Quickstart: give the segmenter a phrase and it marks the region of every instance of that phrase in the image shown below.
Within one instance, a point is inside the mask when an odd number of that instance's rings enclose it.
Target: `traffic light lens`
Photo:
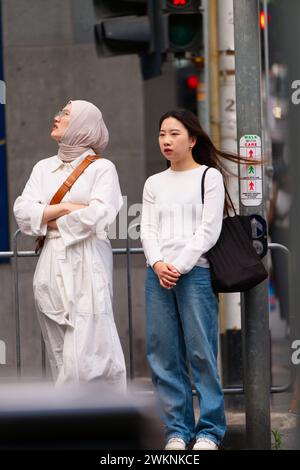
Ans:
[[[271,18],[270,16],[270,13],[268,13],[267,18],[267,22],[266,19],[266,17],[264,11],[260,11],[260,26],[261,30],[264,30],[266,26],[266,22],[268,23],[269,26]]]
[[[170,28],[169,32],[170,36],[170,42],[174,45],[178,47],[185,47],[189,45],[193,40],[197,34],[199,27],[199,15],[187,14],[185,15],[171,15],[170,20]]]
[[[172,0],[171,3],[174,6],[185,6],[187,4],[187,0]]]
[[[181,8],[185,9],[186,7],[190,7],[194,2],[195,4],[194,0],[167,0],[167,6],[176,9],[181,9]]]
[[[197,76],[195,75],[189,75],[186,80],[186,83],[189,89],[193,90],[197,90],[199,82],[199,80]]]
[[[265,16],[264,12],[260,12],[260,26],[263,31],[265,28]]]

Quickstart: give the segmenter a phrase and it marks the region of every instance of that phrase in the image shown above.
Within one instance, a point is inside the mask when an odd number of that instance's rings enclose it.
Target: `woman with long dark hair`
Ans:
[[[203,130],[196,116],[188,110],[176,110],[168,112],[161,117],[159,125],[159,143],[161,152],[168,162],[168,169],[148,178],[144,187],[141,238],[148,265],[145,288],[147,356],[152,373],[153,382],[162,404],[162,417],[166,430],[166,450],[183,450],[195,439],[194,450],[217,450],[225,432],[226,426],[224,408],[224,400],[217,367],[218,317],[218,299],[212,289],[208,261],[205,254],[217,241],[221,231],[225,198],[223,177],[226,173],[219,156],[237,162],[239,157],[218,150]],[[196,423],[194,414],[192,390],[189,366],[199,402],[200,416]],[[201,178],[206,167],[210,167],[206,174],[204,200],[204,208],[201,199]]]

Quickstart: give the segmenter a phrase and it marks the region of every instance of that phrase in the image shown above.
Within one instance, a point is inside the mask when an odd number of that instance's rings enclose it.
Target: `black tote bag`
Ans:
[[[235,216],[230,216],[227,209],[227,217],[223,219],[221,234],[217,242],[206,254],[206,256],[210,264],[211,276],[213,290],[217,293],[232,292],[244,292],[256,286],[268,277],[268,273],[252,244],[252,234],[250,216],[237,215],[229,194],[225,185],[224,186],[229,200]],[[206,168],[203,174],[201,184],[202,203],[204,207],[204,189],[205,175],[209,168]]]

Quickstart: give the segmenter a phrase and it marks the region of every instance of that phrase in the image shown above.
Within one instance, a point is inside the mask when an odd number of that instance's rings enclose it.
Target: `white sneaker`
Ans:
[[[178,437],[174,437],[169,439],[165,447],[165,450],[186,450],[186,444],[184,440],[182,438]]]
[[[210,439],[205,437],[199,437],[193,447],[193,450],[218,450],[218,447],[216,443]]]

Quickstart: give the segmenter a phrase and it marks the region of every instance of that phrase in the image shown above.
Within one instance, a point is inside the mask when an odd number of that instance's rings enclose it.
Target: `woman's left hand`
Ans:
[[[177,270],[172,264],[166,263],[160,260],[161,261],[157,261],[153,266],[153,269],[157,276],[158,276],[159,280],[161,286],[166,289],[170,289],[174,287],[176,284],[181,274],[177,271]]]
[[[56,220],[50,220],[52,221],[48,221],[47,225],[48,229],[58,229],[57,225]]]

